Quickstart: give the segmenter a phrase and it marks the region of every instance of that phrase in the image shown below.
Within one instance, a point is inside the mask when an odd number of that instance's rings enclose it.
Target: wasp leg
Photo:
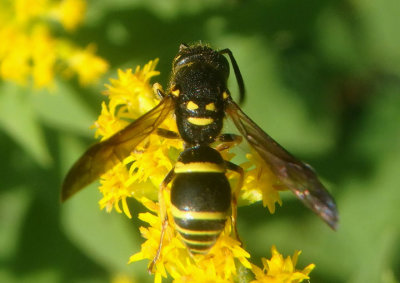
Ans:
[[[161,99],[162,99],[166,96],[162,86],[160,83],[154,83],[152,87],[155,94]]]
[[[176,133],[176,132],[161,128],[157,128],[155,133],[161,137],[168,139],[180,139],[180,137],[178,133]],[[141,154],[145,152],[147,148],[151,145],[149,144],[151,143],[147,142],[143,145],[143,150],[134,149],[133,152],[139,154]]]
[[[162,137],[170,139],[179,139],[180,137],[178,133],[166,129],[160,128],[159,127],[156,131],[156,134]],[[153,90],[156,95],[161,99],[165,98],[166,95],[162,87],[162,85],[158,83],[154,83],[153,86]]]
[[[154,273],[154,268],[156,264],[160,257],[161,253],[163,240],[165,233],[165,229],[167,228],[168,224],[168,216],[166,211],[166,207],[164,199],[164,196],[165,190],[170,182],[171,182],[175,175],[174,171],[174,167],[167,175],[164,179],[160,186],[159,195],[158,197],[159,201],[160,213],[160,217],[162,220],[161,232],[159,244],[156,254],[149,266],[148,268],[148,272],[150,273]]]
[[[180,137],[178,133],[166,129],[160,128],[159,127],[156,131],[156,134],[162,137],[170,139],[179,139]],[[152,88],[153,88],[154,93],[161,99],[163,99],[167,96],[166,95],[161,84],[157,83],[154,83]]]
[[[238,240],[239,241],[241,246],[243,246],[243,244],[241,240],[240,239],[239,234],[237,228],[237,198],[238,200],[239,193],[243,185],[244,179],[244,172],[243,168],[229,161],[225,161],[226,166],[228,170],[234,171],[240,175],[239,180],[233,192],[232,197],[232,212],[231,219],[234,233],[236,240]]]
[[[155,133],[161,137],[168,139],[180,139],[180,137],[178,133],[176,133],[176,132],[161,128],[157,128]],[[141,154],[145,152],[147,148],[151,145],[149,144],[151,143],[147,142],[143,145],[143,150],[134,149],[133,152],[139,154]]]
[[[159,128],[156,130],[156,134],[164,138],[171,139],[180,139],[180,137],[178,133],[176,133],[176,132],[161,128]]]
[[[221,151],[228,149],[241,143],[243,138],[242,137],[242,136],[234,134],[222,134],[218,137],[217,141],[221,143],[216,146],[216,150]]]

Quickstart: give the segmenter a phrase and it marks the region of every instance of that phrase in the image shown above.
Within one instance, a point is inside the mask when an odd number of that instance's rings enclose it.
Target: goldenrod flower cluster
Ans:
[[[50,0],[17,0],[13,1],[0,1],[0,78],[23,84],[30,82],[36,87],[52,87],[54,83],[55,72],[68,77],[76,74],[81,84],[90,84],[99,78],[108,68],[107,62],[101,58],[95,55],[95,48],[91,45],[83,49],[76,46],[68,40],[55,36],[53,30],[61,28],[68,32],[72,32],[82,23],[86,9],[86,0],[64,0],[60,1]]]
[[[238,277],[238,265],[244,268],[254,275],[254,282],[300,282],[307,278],[314,267],[312,263],[302,270],[294,269],[300,252],[296,252],[292,257],[283,258],[273,246],[271,260],[262,259],[263,267],[258,267],[249,261],[250,255],[236,238],[231,235],[232,226],[229,222],[213,248],[205,255],[190,256],[185,246],[174,229],[173,224],[170,220],[164,231],[164,235],[159,257],[152,268],[155,273],[155,282],[161,282],[163,277],[171,276],[175,282],[234,282]],[[182,141],[174,139],[166,139],[153,134],[148,137],[137,147],[133,149],[130,155],[102,176],[100,190],[104,197],[100,201],[100,207],[110,211],[114,208],[117,212],[123,213],[131,219],[131,213],[126,201],[128,197],[133,197],[147,208],[148,212],[139,214],[139,218],[147,224],[139,229],[145,240],[140,251],[130,257],[129,263],[145,259],[153,260],[156,255],[160,244],[162,221],[160,217],[160,207],[156,201],[160,184],[168,172],[172,169],[177,158],[183,147]],[[104,94],[108,96],[108,103],[103,103],[101,114],[95,123],[96,135],[106,139],[157,105],[159,101],[154,93],[150,84],[150,79],[159,74],[155,69],[158,60],[151,61],[142,68],[138,67],[134,72],[130,69],[118,72],[118,79],[112,79]],[[264,205],[268,207],[272,214],[275,209],[275,203],[280,203],[278,182],[274,176],[256,155],[251,153],[247,155],[248,161],[241,165],[245,171],[245,176],[239,202],[246,203],[262,200]],[[161,127],[173,131],[177,132],[175,120],[172,115],[162,123]],[[173,219],[170,214],[170,202],[168,188],[164,196],[167,211],[169,219]],[[235,174],[227,174],[232,183],[237,182]],[[229,153],[224,153],[224,158],[229,159],[234,155]]]

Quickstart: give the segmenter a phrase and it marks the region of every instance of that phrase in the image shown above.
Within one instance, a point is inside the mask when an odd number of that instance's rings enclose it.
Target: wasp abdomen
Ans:
[[[230,212],[231,198],[231,190],[230,185],[225,175],[225,168],[224,161],[218,151],[207,146],[197,146],[186,149],[180,156],[174,170],[175,174],[171,189],[171,194],[172,214],[174,218],[175,226],[176,230],[180,233],[184,242],[192,254],[201,253],[206,253],[215,243],[220,234],[223,230],[228,216]]]
[[[197,173],[178,173],[173,181],[171,192],[172,214],[174,218],[175,228],[180,234],[184,243],[192,254],[201,253],[206,253],[215,243],[220,234],[224,229],[226,220],[229,215],[231,199],[231,192],[229,183],[224,173],[207,172]]]

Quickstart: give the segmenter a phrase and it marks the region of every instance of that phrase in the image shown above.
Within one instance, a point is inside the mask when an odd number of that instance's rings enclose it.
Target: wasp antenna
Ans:
[[[231,50],[227,48],[219,51],[220,54],[228,54],[229,57],[231,61],[232,66],[234,70],[235,76],[238,84],[239,90],[239,104],[241,104],[244,102],[245,96],[245,87],[244,83],[240,70]]]

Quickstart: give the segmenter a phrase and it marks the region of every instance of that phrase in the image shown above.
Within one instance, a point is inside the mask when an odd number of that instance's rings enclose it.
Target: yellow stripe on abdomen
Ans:
[[[190,211],[180,210],[172,204],[171,211],[174,218],[176,232],[177,231],[181,236],[182,240],[192,254],[196,254],[198,253],[205,254],[214,245],[225,226],[226,220],[228,216],[228,211],[221,212],[219,211],[214,212],[212,211]]]
[[[202,240],[193,240],[187,239],[183,237],[182,238],[182,239],[186,244],[196,246],[204,246],[211,247],[216,241],[216,239],[215,238],[211,240],[206,241]]]
[[[193,219],[196,220],[219,220],[226,219],[227,217],[227,213],[225,212],[209,212],[203,211],[199,212],[191,211],[186,211],[180,210],[174,206],[172,206],[172,215],[176,218],[184,219],[189,220]]]
[[[210,162],[192,162],[188,163],[176,162],[174,172],[177,173],[181,173],[202,172],[223,173],[225,173],[226,170],[223,164],[218,164]]]
[[[194,236],[207,236],[211,237],[215,236],[216,237],[220,234],[221,230],[220,229],[212,230],[193,230],[182,228],[181,226],[175,225],[175,229],[181,234],[189,235]]]

